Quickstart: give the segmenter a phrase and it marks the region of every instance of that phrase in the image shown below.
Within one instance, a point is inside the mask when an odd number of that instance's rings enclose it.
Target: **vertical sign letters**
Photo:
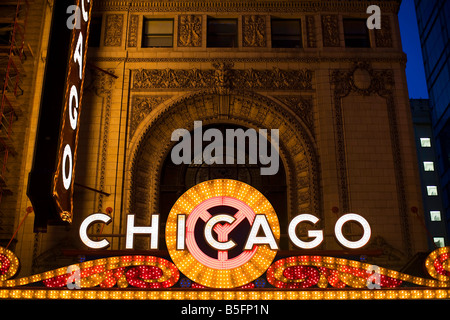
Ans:
[[[64,104],[62,114],[62,120],[57,157],[57,165],[53,180],[53,196],[55,200],[57,210],[62,220],[68,222],[72,222],[74,170],[75,166],[80,114],[86,55],[87,49],[90,17],[92,4],[91,0],[77,0],[77,6],[71,6],[75,9],[73,14],[70,18],[73,22],[71,35],[70,54],[65,89]]]

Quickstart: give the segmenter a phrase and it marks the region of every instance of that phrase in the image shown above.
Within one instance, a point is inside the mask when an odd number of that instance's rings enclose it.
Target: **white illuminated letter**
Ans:
[[[371,235],[371,229],[369,223],[361,216],[357,214],[352,213],[348,213],[339,218],[335,226],[335,234],[338,241],[344,246],[351,249],[357,249],[362,247],[367,244],[370,239]],[[363,228],[363,235],[361,239],[357,241],[350,241],[345,238],[342,233],[342,226],[349,221],[355,221],[359,223]]]
[[[67,191],[68,190],[71,184],[72,180],[72,168],[73,164],[72,159],[72,154],[70,145],[66,144],[65,148],[64,148],[61,167],[61,171],[63,182],[64,187]],[[66,175],[66,163],[67,159],[69,161],[68,164],[69,169],[68,171],[68,175]]]
[[[69,101],[69,116],[70,124],[72,129],[75,130],[77,126],[78,114],[78,94],[77,89],[75,85],[72,85],[70,92]],[[73,102],[73,101],[75,101],[75,108]]]
[[[127,218],[126,246],[126,249],[133,249],[134,234],[150,234],[151,238],[150,243],[150,249],[157,249],[158,247],[159,215],[155,214],[152,214],[151,218],[151,226],[139,227],[134,226],[135,215],[128,215]]]
[[[90,239],[87,234],[87,230],[91,224],[98,221],[107,224],[109,224],[112,220],[110,216],[106,214],[102,213],[96,213],[87,217],[82,223],[79,230],[79,234],[81,239],[84,244],[90,248],[95,249],[101,249],[105,248],[109,246],[109,242],[105,239],[98,241],[94,241]]]
[[[185,248],[185,243],[186,223],[186,217],[183,213],[183,215],[177,215],[177,250],[184,250]]]
[[[297,225],[302,222],[307,221],[316,224],[319,220],[318,218],[310,214],[301,214],[292,219],[289,225],[288,230],[289,237],[294,245],[300,248],[307,249],[311,249],[317,247],[323,240],[323,234],[322,230],[308,230],[308,237],[314,238],[314,240],[307,242],[302,241],[297,237],[296,230]]]
[[[88,20],[88,13],[85,9],[85,1],[83,0],[81,2],[81,7],[83,18],[83,19],[86,23]],[[87,0],[87,3],[91,2],[89,1],[91,0]]]
[[[215,240],[212,234],[212,231],[215,225],[220,222],[225,222],[231,225],[236,219],[229,215],[224,214],[214,215],[211,219],[209,219],[205,226],[204,231],[204,235],[207,242],[210,246],[217,250],[224,251],[229,250],[236,246],[235,242],[231,240],[225,241],[228,236],[228,232],[217,232],[218,234],[219,241]]]
[[[244,250],[252,250],[254,244],[268,244],[272,250],[277,250],[278,246],[276,242],[273,234],[266,217],[264,214],[257,214],[255,217],[248,239],[244,247]],[[257,236],[260,228],[261,228],[265,236]]]
[[[74,53],[74,62],[78,63],[79,71],[79,77],[80,81],[82,79],[83,63],[83,55],[82,57],[83,51],[83,36],[81,32],[79,32],[79,34],[76,47]]]

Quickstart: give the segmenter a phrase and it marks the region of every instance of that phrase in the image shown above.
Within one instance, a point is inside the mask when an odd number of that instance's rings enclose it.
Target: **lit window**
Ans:
[[[173,19],[144,19],[143,28],[143,32],[142,47],[173,47]]]
[[[302,48],[301,29],[301,21],[297,19],[271,19],[272,44],[272,48]]]
[[[220,19],[208,18],[207,31],[207,47],[238,47],[238,36],[237,19]]]
[[[431,147],[431,142],[430,138],[420,138],[421,147]]]
[[[361,48],[370,48],[370,42],[368,30],[365,19],[343,19],[344,32],[345,44],[346,47]]]
[[[433,237],[433,242],[435,243],[436,247],[444,247],[445,245],[445,241],[443,237]]]
[[[439,211],[430,211],[430,220],[433,221],[441,221],[441,212]]]
[[[424,170],[425,171],[434,171],[434,162],[426,161],[423,162]]]
[[[436,196],[438,195],[437,186],[427,186],[427,194],[430,196]]]

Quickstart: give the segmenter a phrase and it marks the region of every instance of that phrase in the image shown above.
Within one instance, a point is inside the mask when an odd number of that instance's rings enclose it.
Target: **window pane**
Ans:
[[[424,167],[424,171],[434,171],[434,162],[424,161],[423,164]]]
[[[145,22],[144,29],[144,33],[147,34],[172,34],[173,32],[173,21],[171,20],[146,20]]]
[[[431,142],[430,138],[420,138],[421,147],[431,147]]]
[[[444,247],[445,245],[445,241],[443,237],[433,237],[433,240],[436,246],[440,248],[440,247]]]
[[[208,18],[207,43],[207,47],[238,47],[237,26],[237,19],[216,19]]]
[[[436,196],[438,195],[437,186],[427,186],[427,192],[428,196]]]
[[[433,221],[441,221],[441,212],[439,211],[430,211],[430,220]]]
[[[284,35],[295,35],[299,36],[300,34],[300,20],[277,20],[273,19],[272,22],[272,34],[279,35],[279,34]]]
[[[356,47],[361,48],[366,47],[370,47],[370,43],[368,30],[365,19],[344,19],[343,23],[344,25],[344,31],[345,43],[346,47]]]
[[[302,48],[301,33],[301,21],[297,19],[272,19],[271,23],[272,33],[272,48]]]
[[[166,20],[158,19],[145,19],[144,22],[142,43],[142,47],[173,47],[173,19],[164,19]]]
[[[144,41],[143,46],[148,47],[171,47],[173,43],[172,38],[172,36],[146,36],[143,41]]]

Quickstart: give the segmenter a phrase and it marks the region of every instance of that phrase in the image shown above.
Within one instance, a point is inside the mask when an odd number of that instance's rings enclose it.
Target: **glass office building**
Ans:
[[[415,0],[416,10],[420,37],[427,83],[432,110],[432,119],[433,129],[436,140],[436,150],[438,158],[438,163],[441,174],[442,193],[446,212],[447,227],[449,230],[450,208],[450,96],[450,65],[449,61],[450,53],[450,44],[449,40],[450,28],[448,21],[450,18],[450,2],[443,0]]]

